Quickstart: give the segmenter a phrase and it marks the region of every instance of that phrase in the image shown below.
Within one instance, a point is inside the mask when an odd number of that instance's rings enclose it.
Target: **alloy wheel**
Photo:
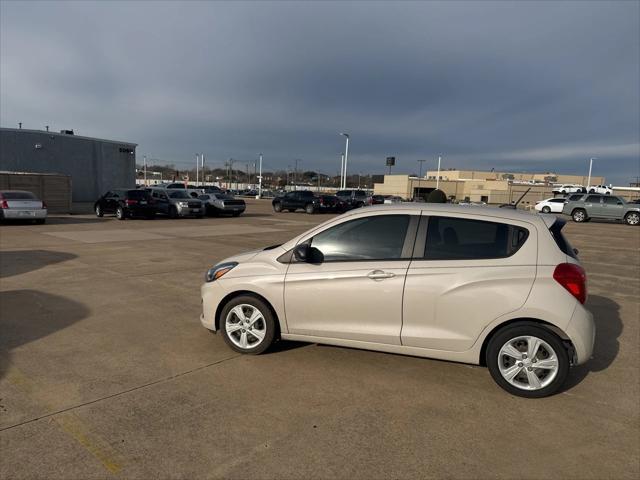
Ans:
[[[231,309],[227,315],[225,321],[225,329],[229,339],[238,347],[242,349],[253,349],[262,343],[267,332],[267,324],[260,310],[254,306],[247,304],[240,304]]]
[[[557,354],[550,344],[535,336],[518,336],[507,341],[501,348],[498,354],[498,365],[500,373],[507,382],[518,389],[533,391],[542,389],[552,383],[559,371],[559,362]]]
[[[627,224],[632,225],[638,225],[640,222],[640,214],[633,212],[635,213],[629,213],[626,218],[626,220]]]

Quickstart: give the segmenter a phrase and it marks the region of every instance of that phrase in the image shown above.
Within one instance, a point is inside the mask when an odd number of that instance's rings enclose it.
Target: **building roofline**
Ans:
[[[73,138],[86,140],[99,141],[103,142],[110,143],[133,146],[137,147],[139,145],[135,143],[123,141],[104,139],[100,138],[66,134],[53,131],[39,130],[32,129],[0,127],[0,131],[20,132],[24,132],[57,136],[67,138]]]

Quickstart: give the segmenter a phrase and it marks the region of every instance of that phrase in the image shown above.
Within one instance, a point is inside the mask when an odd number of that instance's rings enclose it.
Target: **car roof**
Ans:
[[[491,206],[487,206],[480,209],[476,208],[470,208],[470,206],[445,203],[446,204],[430,203],[420,203],[408,202],[397,204],[382,204],[364,207],[354,211],[359,211],[366,210],[367,212],[382,211],[393,211],[414,210],[418,209],[424,212],[459,214],[469,214],[521,221],[531,221],[541,215],[511,208],[500,208]]]

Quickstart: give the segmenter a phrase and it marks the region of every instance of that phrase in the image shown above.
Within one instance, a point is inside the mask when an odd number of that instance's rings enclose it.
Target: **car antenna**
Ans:
[[[515,203],[511,204],[508,203],[502,204],[498,207],[500,208],[506,208],[517,209],[517,206],[520,202],[528,193],[531,189],[531,187],[529,187],[518,199]]]

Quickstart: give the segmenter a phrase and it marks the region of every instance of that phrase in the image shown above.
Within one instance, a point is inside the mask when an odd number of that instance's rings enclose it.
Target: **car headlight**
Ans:
[[[181,207],[186,207],[188,206],[188,202],[178,202],[178,205]]]
[[[220,278],[231,270],[238,265],[238,262],[227,262],[225,263],[219,264],[211,268],[206,272],[205,277],[206,282],[211,282]]]

